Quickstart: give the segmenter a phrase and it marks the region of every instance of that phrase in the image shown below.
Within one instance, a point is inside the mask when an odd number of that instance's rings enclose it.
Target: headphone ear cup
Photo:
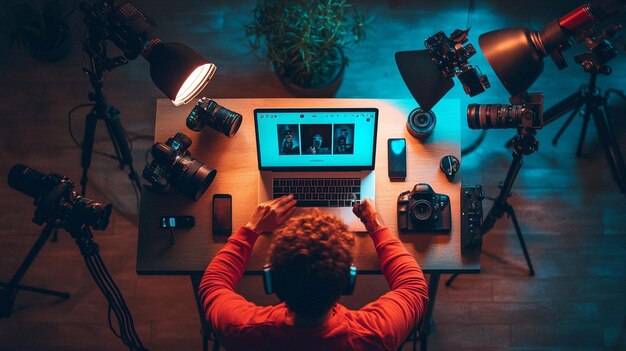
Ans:
[[[269,264],[265,264],[262,269],[263,281],[264,289],[266,294],[270,295],[274,293],[271,267]]]
[[[354,291],[356,283],[357,273],[358,272],[356,266],[352,264],[349,269],[347,284],[342,294],[343,295],[352,295]]]

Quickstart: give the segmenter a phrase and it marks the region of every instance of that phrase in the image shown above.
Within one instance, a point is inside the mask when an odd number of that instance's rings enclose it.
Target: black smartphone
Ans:
[[[389,138],[388,141],[388,173],[389,177],[393,180],[403,180],[406,176],[407,172],[406,153],[406,140],[403,138]]]
[[[218,235],[230,235],[232,232],[232,196],[229,194],[213,194],[212,213],[212,222],[213,234]]]
[[[195,225],[195,221],[194,217],[190,216],[163,216],[159,218],[160,227],[165,228],[191,228]]]

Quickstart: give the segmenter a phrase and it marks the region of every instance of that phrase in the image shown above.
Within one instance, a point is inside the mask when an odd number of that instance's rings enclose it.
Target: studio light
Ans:
[[[106,56],[106,51],[91,50],[100,55],[105,63],[105,67],[109,70],[123,64],[141,55],[150,63],[150,75],[155,85],[177,106],[190,102],[206,87],[216,70],[216,66],[184,44],[175,42],[164,43],[152,33],[156,25],[154,21],[143,14],[138,8],[128,1],[124,1],[118,4],[111,0],[102,0],[96,2],[93,6],[83,3],[80,8],[87,14],[86,21],[89,27],[95,26],[103,32],[103,39],[112,41],[123,52],[124,56],[111,59]]]
[[[492,68],[512,97],[528,90],[544,69],[543,59],[549,55],[559,69],[565,68],[567,63],[561,52],[571,47],[570,39],[580,42],[586,38],[587,32],[598,21],[606,19],[619,11],[620,7],[624,4],[624,0],[598,0],[581,6],[562,17],[549,22],[540,32],[521,27],[502,29],[482,34],[479,38],[479,45]]]

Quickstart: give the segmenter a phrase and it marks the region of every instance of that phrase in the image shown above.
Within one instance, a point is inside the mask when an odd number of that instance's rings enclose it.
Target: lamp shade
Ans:
[[[150,74],[152,79],[155,84],[172,102],[176,107],[187,103],[194,99],[206,86],[215,72],[216,66],[187,46],[176,42],[167,43],[157,42],[149,51],[145,56],[146,60],[150,63]]]
[[[434,62],[430,53],[426,50],[417,50],[413,51],[404,51],[395,53],[395,58],[397,66],[406,85],[416,101],[424,111],[429,111],[454,85],[452,79],[444,77],[436,63]]]
[[[540,75],[544,67],[543,58],[546,56],[536,47],[535,42],[540,42],[538,33],[525,28],[518,27],[498,30],[479,35],[479,44],[484,55],[500,80],[511,95],[514,96],[522,92],[527,91]]]

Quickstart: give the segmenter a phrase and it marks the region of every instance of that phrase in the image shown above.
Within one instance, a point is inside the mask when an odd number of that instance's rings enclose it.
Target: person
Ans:
[[[386,227],[369,199],[355,205],[352,212],[364,223],[374,244],[381,268],[391,290],[382,296],[358,310],[351,310],[336,302],[346,283],[348,270],[353,259],[350,250],[355,238],[339,218],[316,210],[291,218],[296,202],[291,194],[258,205],[247,224],[233,234],[207,267],[200,284],[199,295],[207,319],[225,350],[397,350],[426,311],[428,299],[427,286],[420,267],[397,237]],[[261,233],[275,231],[269,255],[274,288],[282,303],[272,306],[256,306],[234,291],[242,276],[256,240]]]
[[[341,127],[340,131],[340,135],[337,138],[335,143],[334,154],[352,154],[353,152],[353,145],[347,143],[348,140],[348,136],[349,132],[347,127]]]
[[[327,147],[322,147],[323,143],[323,137],[319,134],[314,134],[311,141],[311,146],[307,149],[305,151],[306,154],[329,154],[330,152],[329,148]]]
[[[293,131],[289,129],[288,129],[284,131],[284,136],[280,153],[282,155],[290,155],[297,154],[300,152],[299,151],[298,147],[294,145],[293,138]]]

